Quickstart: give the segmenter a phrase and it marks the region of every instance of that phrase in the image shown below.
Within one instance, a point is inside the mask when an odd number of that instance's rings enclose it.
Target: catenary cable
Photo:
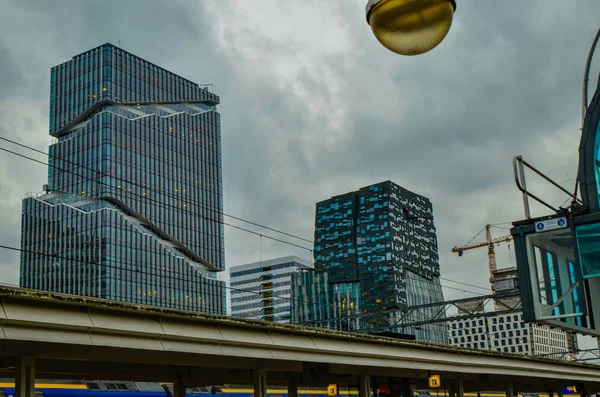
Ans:
[[[55,158],[77,167],[91,171],[99,175],[113,178],[113,179],[121,181],[131,185],[141,187],[147,190],[159,193],[167,197],[179,199],[184,199],[184,198],[169,194],[138,183],[133,182],[124,178],[117,176],[108,175],[92,168],[52,155],[51,154],[21,143],[1,136],[0,139],[13,144],[27,149],[47,156],[50,158]],[[255,226],[306,242],[313,244],[313,241],[302,237],[267,226],[235,216],[221,212],[223,216],[224,216]],[[210,209],[208,207],[198,204],[199,207],[205,209]],[[92,178],[88,178],[96,183],[97,181]],[[77,176],[85,177],[82,174]]]
[[[182,281],[186,282],[190,280],[181,277],[169,276],[169,275],[139,270],[128,269],[124,267],[107,264],[103,264],[77,259],[69,258],[53,254],[34,251],[4,245],[0,245],[0,249],[4,249],[18,252],[25,253],[69,261],[74,263],[83,264],[123,271],[134,271],[138,274],[162,278],[166,278],[177,281]],[[238,288],[224,285],[222,288],[242,293],[251,293],[263,297],[262,291],[255,291],[251,289]],[[314,304],[311,301],[299,300],[282,296],[278,296],[276,299],[286,300],[294,302],[299,302],[309,304]],[[486,296],[480,294],[480,293],[452,287],[444,286],[444,287],[462,292],[474,294],[474,299],[478,296]],[[56,269],[55,269],[34,273],[35,276],[43,276],[52,273],[57,273]],[[63,288],[75,285],[77,281],[72,282],[74,283],[66,283],[62,285]],[[407,278],[418,280],[408,276]],[[357,314],[362,313],[357,311]]]
[[[312,252],[312,249],[301,246],[297,244],[262,234],[258,232],[254,231],[222,221],[218,219],[210,218],[204,215],[196,214],[196,215],[205,219],[211,221],[256,235],[261,236],[279,242]],[[93,178],[85,177],[68,170],[61,169],[57,167],[39,160],[30,157],[1,147],[0,150],[26,159],[50,167],[57,168],[64,172],[70,173],[82,178],[95,181]],[[144,198],[146,200],[157,203],[164,207],[177,208],[179,211],[181,208],[165,203],[161,203],[154,199],[150,198]],[[102,182],[98,182],[99,183],[110,187],[114,189],[114,186]],[[132,196],[143,198],[143,196],[132,194]],[[124,192],[128,194],[130,192]]]
[[[262,238],[263,237],[302,249],[307,250],[312,253],[313,250],[290,242],[267,236],[257,232],[202,215],[196,214],[201,217],[239,230],[254,234]],[[99,182],[95,179],[84,175],[81,175],[69,170],[65,170],[53,165],[4,148],[0,148],[2,150],[9,153],[40,164],[45,166],[52,167],[64,172],[70,173],[78,177],[92,181],[113,188],[110,184]],[[295,235],[239,218],[227,215],[233,219],[238,220],[288,236],[313,243],[312,241]],[[9,142],[51,157],[55,157],[44,152],[5,138],[1,137],[0,138]],[[485,290],[487,290],[487,288],[450,279],[440,277],[441,280],[464,285]],[[158,200],[124,191],[126,193],[139,198],[154,202]],[[89,167],[81,166],[73,162],[66,160],[62,160],[68,163],[73,164],[79,167],[89,169],[101,175],[106,175],[96,170],[90,169]],[[464,292],[474,293],[476,292],[451,287],[449,286],[443,287]],[[179,209],[178,207],[164,203],[158,203],[164,206]],[[484,227],[471,241],[485,229]],[[177,197],[167,194],[168,197],[178,198]],[[133,185],[142,186],[138,184],[127,182]],[[114,178],[121,180],[126,181],[121,178]],[[202,208],[207,209],[206,207],[200,206]]]

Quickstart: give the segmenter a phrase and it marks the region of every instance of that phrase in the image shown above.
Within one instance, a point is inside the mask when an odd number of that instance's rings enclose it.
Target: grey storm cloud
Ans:
[[[575,172],[579,129],[581,77],[587,52],[600,18],[597,0],[526,0],[484,0],[459,2],[453,27],[442,45],[421,57],[398,57],[378,45],[364,19],[364,0],[314,1],[253,1],[249,0],[195,1],[48,1],[18,0],[0,3],[0,134],[44,150],[50,142],[47,123],[50,67],[90,48],[110,42],[200,84],[209,83],[221,99],[225,212],[311,239],[316,201],[388,179],[432,199],[436,216],[442,277],[481,286],[474,291],[485,294],[487,274],[486,252],[471,251],[460,259],[448,251],[468,240],[486,224],[521,219],[520,197],[512,181],[511,158],[519,153],[570,187],[568,174]],[[39,191],[47,173],[44,167],[0,152],[0,193],[4,199],[0,212],[0,244],[19,246],[20,210],[23,193]],[[226,227],[226,261],[229,266],[293,253],[309,259],[310,252]],[[18,255],[0,249],[0,282],[18,283]],[[469,296],[474,289],[444,280],[446,298]],[[247,225],[243,226],[310,248],[308,244]],[[514,263],[506,249],[499,250],[499,261],[508,266]],[[241,222],[225,218],[227,222],[242,226]],[[509,231],[497,229],[498,236]]]
[[[4,98],[15,94],[18,87],[24,77],[17,62],[13,58],[8,47],[4,42],[0,41],[0,69],[2,72],[2,86],[0,90],[0,98]]]

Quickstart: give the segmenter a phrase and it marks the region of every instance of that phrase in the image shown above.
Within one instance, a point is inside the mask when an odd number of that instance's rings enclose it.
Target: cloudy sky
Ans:
[[[112,43],[198,83],[211,83],[221,98],[225,212],[306,238],[312,239],[315,201],[388,179],[430,198],[434,206],[443,278],[476,284],[478,289],[443,280],[447,300],[485,292],[488,271],[486,249],[472,250],[460,259],[449,250],[470,240],[484,225],[514,221],[523,218],[521,198],[513,182],[511,160],[518,153],[569,189],[573,187],[579,137],[582,75],[587,52],[600,21],[598,0],[461,0],[450,33],[439,47],[420,57],[402,57],[386,51],[374,38],[364,18],[365,0],[336,0],[102,1],[61,1],[1,0],[0,5],[0,134],[45,151],[51,140],[48,134],[49,68],[101,43]],[[25,192],[39,192],[46,178],[46,167],[0,152],[0,245],[20,246],[20,208]],[[226,227],[226,261],[229,266],[291,254],[310,259],[311,252],[249,234]],[[18,254],[0,249],[0,283],[18,284]],[[512,247],[498,246],[499,267],[514,265]],[[566,199],[532,180],[532,187],[558,205]],[[508,235],[508,230],[494,229],[495,236]],[[15,149],[2,141],[0,147]]]

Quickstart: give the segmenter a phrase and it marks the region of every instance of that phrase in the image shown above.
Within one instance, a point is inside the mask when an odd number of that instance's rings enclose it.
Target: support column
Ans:
[[[514,397],[514,385],[512,381],[508,381],[507,383],[506,381],[506,388],[505,386],[506,392],[506,397]]]
[[[410,386],[410,381],[408,378],[404,378],[403,381],[403,386],[402,397],[414,397],[413,391],[412,390]]]
[[[589,392],[586,387],[585,384],[581,384],[579,388],[578,386],[578,389],[580,397],[589,397]]]
[[[399,390],[395,388],[396,382],[396,378],[390,377],[388,379],[389,397],[400,397],[400,392]]]
[[[447,389],[448,395],[448,397],[455,397],[455,393],[456,389],[454,383],[455,382],[448,382],[449,384]]]
[[[563,392],[562,387],[559,387],[558,390],[557,395],[558,393],[558,397],[563,397]]]
[[[464,397],[464,387],[463,380],[460,378],[458,378],[456,383],[457,383],[456,389],[457,397]]]
[[[174,381],[173,386],[174,390],[173,391],[173,397],[186,397],[186,386],[184,382],[183,382],[181,378],[178,378]]]
[[[373,377],[371,383],[372,393],[372,397],[378,397],[378,387],[376,381],[376,377]]]
[[[365,374],[361,374],[360,376],[359,374],[359,380],[358,397],[370,397],[371,385],[371,380],[369,375]]]
[[[15,397],[35,397],[35,357],[17,357],[15,368]]]
[[[288,397],[298,397],[298,384],[297,377],[294,375],[288,377],[288,383],[287,387],[288,393]]]
[[[266,370],[256,369],[253,372],[254,397],[267,397],[266,376]]]

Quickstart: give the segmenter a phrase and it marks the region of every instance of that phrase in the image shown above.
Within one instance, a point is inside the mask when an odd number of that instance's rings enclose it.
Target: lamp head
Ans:
[[[366,11],[367,20],[375,36],[381,44],[393,52],[403,55],[418,55],[426,52],[437,46],[447,34],[450,28],[456,6],[455,0],[368,0]]]

